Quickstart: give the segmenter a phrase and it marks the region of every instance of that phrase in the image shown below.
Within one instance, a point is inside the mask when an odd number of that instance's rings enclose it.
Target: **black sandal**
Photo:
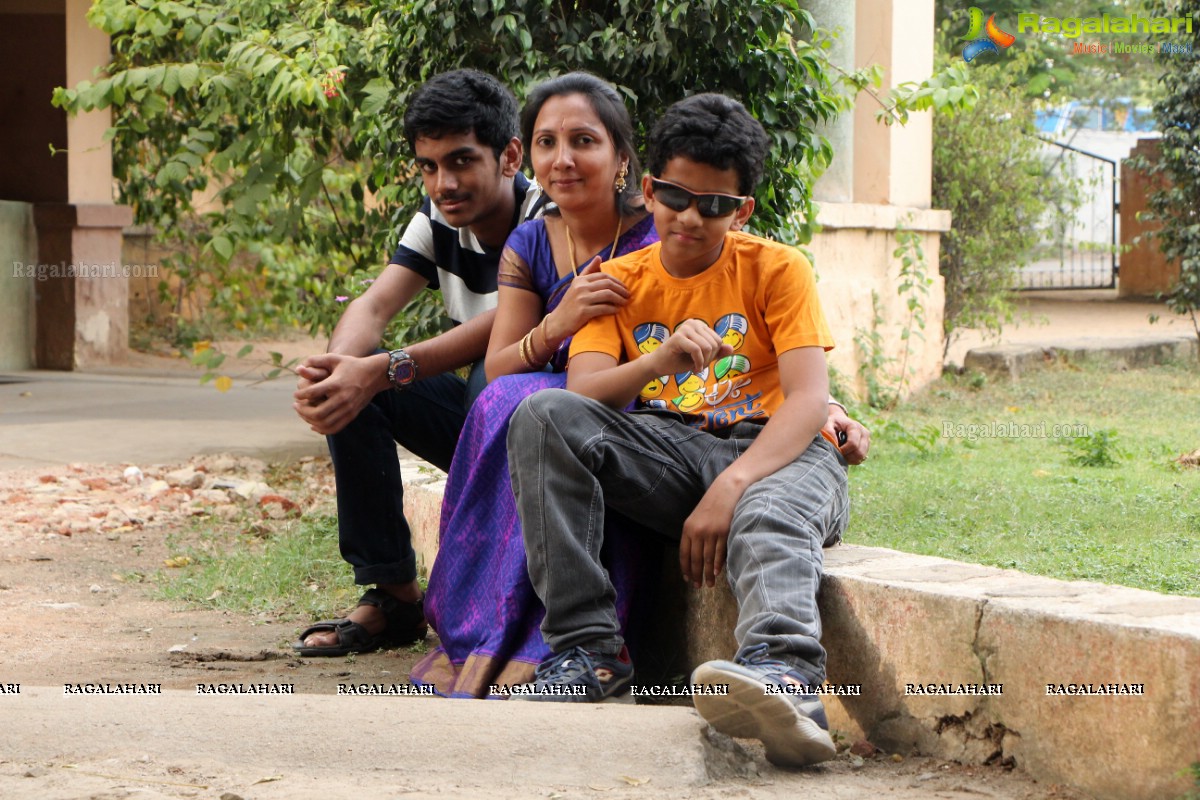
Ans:
[[[387,647],[398,647],[425,639],[428,627],[423,614],[423,599],[413,603],[401,602],[390,594],[378,589],[369,589],[360,599],[358,605],[369,605],[379,608],[385,616],[385,628],[376,634],[370,634],[364,626],[348,619],[328,620],[316,622],[301,633],[299,639],[292,646],[298,655],[308,657],[333,657],[356,653],[368,653]],[[331,631],[337,634],[337,645],[317,646],[307,646],[303,642],[314,633]]]

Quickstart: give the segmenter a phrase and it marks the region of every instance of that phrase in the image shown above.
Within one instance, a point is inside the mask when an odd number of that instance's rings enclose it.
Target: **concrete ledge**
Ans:
[[[866,738],[889,752],[913,752],[969,763],[1012,763],[1039,780],[1072,784],[1101,798],[1129,800],[1177,798],[1190,788],[1178,773],[1200,757],[1200,600],[1092,583],[1059,581],[1016,572],[875,548],[841,545],[826,551],[826,576],[820,600],[830,684],[861,685],[861,696],[826,699],[831,725],[854,738]],[[684,590],[686,668],[707,659],[731,657],[736,607],[726,586],[714,591]],[[437,483],[406,490],[406,505],[424,564],[432,564],[437,535],[417,534],[418,520],[436,520],[441,496]],[[1047,685],[1141,686],[1143,695],[1048,696]],[[999,695],[906,693],[909,687],[1000,685]],[[666,577],[664,586],[683,585]],[[679,608],[669,597],[663,606]]]
[[[945,232],[951,229],[951,212],[943,210],[872,204],[820,202],[818,212],[818,222],[825,230],[846,229],[859,229],[882,230],[893,232],[902,227],[909,230],[927,232]]]
[[[1059,581],[1015,572],[872,548],[841,546],[827,552],[827,575],[821,602],[830,683],[862,683],[862,696],[828,703],[832,724],[862,734],[885,749],[909,749],[970,763],[1011,761],[1038,779],[1074,784],[1101,798],[1176,798],[1189,787],[1177,774],[1200,756],[1200,600],[1092,583]],[[1048,696],[1048,684],[1143,685],[1144,696]],[[907,684],[1002,684],[1001,695],[905,695]]]
[[[1118,368],[1139,367],[1198,357],[1196,337],[1178,336],[1112,338],[1096,338],[1084,337],[1054,340],[1036,344],[1006,344],[972,349],[964,356],[964,368],[1017,379],[1022,373],[1054,364],[1094,362],[1108,363]]]

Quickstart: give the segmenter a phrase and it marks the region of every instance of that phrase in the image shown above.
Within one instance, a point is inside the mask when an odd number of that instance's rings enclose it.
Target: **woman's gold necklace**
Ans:
[[[568,252],[573,272],[577,277],[581,271],[576,257],[576,252],[571,230],[564,220],[564,227],[566,231],[566,237],[568,248]],[[622,220],[618,215],[618,222],[615,236],[610,251],[609,260],[616,256],[616,250],[621,232]]]

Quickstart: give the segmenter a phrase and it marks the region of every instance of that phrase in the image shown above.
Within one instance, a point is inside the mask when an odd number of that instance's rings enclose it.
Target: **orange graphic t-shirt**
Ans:
[[[742,232],[727,233],[721,257],[703,273],[690,278],[675,278],[662,266],[659,243],[606,263],[602,269],[622,280],[630,292],[629,301],[617,314],[593,319],[574,336],[570,353],[603,352],[623,363],[655,350],[685,319],[702,319],[734,349],[732,355],[713,361],[702,371],[660,376],[646,385],[637,398],[636,407],[670,409],[684,414],[693,426],[707,430],[722,429],[744,419],[770,417],[783,403],[776,356],[796,347],[819,346],[828,352],[834,345],[820,305],[811,265],[797,249]]]

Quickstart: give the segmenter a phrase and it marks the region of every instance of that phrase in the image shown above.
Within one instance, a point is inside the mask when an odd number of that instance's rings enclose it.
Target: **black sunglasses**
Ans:
[[[713,193],[698,194],[676,184],[658,179],[652,179],[651,183],[654,199],[662,203],[667,207],[677,212],[685,211],[695,200],[699,216],[706,218],[716,218],[728,216],[733,213],[745,203],[747,197]]]

